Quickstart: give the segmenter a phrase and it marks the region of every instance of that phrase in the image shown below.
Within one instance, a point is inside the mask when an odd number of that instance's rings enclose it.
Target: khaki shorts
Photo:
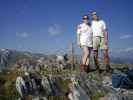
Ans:
[[[99,48],[103,50],[109,49],[108,48],[108,46],[106,44],[105,46],[104,37],[100,37],[96,36],[98,37],[93,37],[93,50],[98,50]]]

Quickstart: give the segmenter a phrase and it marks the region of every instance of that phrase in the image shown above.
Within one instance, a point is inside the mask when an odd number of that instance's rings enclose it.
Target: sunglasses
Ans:
[[[83,18],[83,20],[88,20],[88,18]]]
[[[96,14],[92,14],[92,18],[94,16],[98,16]]]

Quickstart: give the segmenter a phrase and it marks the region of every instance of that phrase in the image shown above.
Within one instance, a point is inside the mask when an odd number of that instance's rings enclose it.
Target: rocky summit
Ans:
[[[80,62],[77,55],[76,58],[75,56],[74,63],[72,62],[71,55],[64,54],[60,55],[49,55],[37,54],[33,54],[29,52],[22,52],[4,49],[0,51],[1,58],[0,63],[1,68],[0,75],[0,100],[133,100],[133,90],[130,88],[125,88],[126,85],[130,85],[132,87],[132,77],[130,77],[131,80],[128,80],[127,77],[129,74],[127,74],[129,69],[133,69],[132,68],[133,65],[119,64],[111,64],[111,68],[113,69],[113,73],[108,73],[104,71],[101,73],[95,70],[93,70],[89,73],[81,72],[79,68],[79,62]],[[122,78],[124,82],[118,87],[119,84],[113,84],[115,79],[115,83],[117,83],[120,78],[120,76],[124,77]],[[133,75],[131,70],[130,72],[130,76],[132,76]],[[131,83],[129,84],[125,84],[126,82]],[[101,64],[102,68],[103,64]],[[121,86],[124,85],[124,87]]]

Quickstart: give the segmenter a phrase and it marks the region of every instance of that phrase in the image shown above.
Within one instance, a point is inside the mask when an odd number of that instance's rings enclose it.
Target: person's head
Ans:
[[[96,12],[94,12],[96,11],[92,12],[92,16],[93,20],[98,20],[98,17]]]
[[[81,18],[83,19],[83,23],[84,23],[88,24],[89,22],[89,17],[86,15],[85,15]]]

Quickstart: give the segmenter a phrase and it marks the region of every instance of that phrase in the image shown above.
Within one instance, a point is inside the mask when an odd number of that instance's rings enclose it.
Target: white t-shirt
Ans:
[[[80,34],[80,42],[82,46],[84,45],[90,47],[92,47],[92,36],[93,38],[92,30],[90,26],[84,23],[83,23],[79,25],[78,24],[77,34]]]
[[[98,20],[100,21],[92,21],[92,25],[91,25],[93,33],[93,36],[97,36],[104,37],[104,33],[103,35],[104,31],[105,29],[106,31],[106,25],[104,21],[102,20]]]

